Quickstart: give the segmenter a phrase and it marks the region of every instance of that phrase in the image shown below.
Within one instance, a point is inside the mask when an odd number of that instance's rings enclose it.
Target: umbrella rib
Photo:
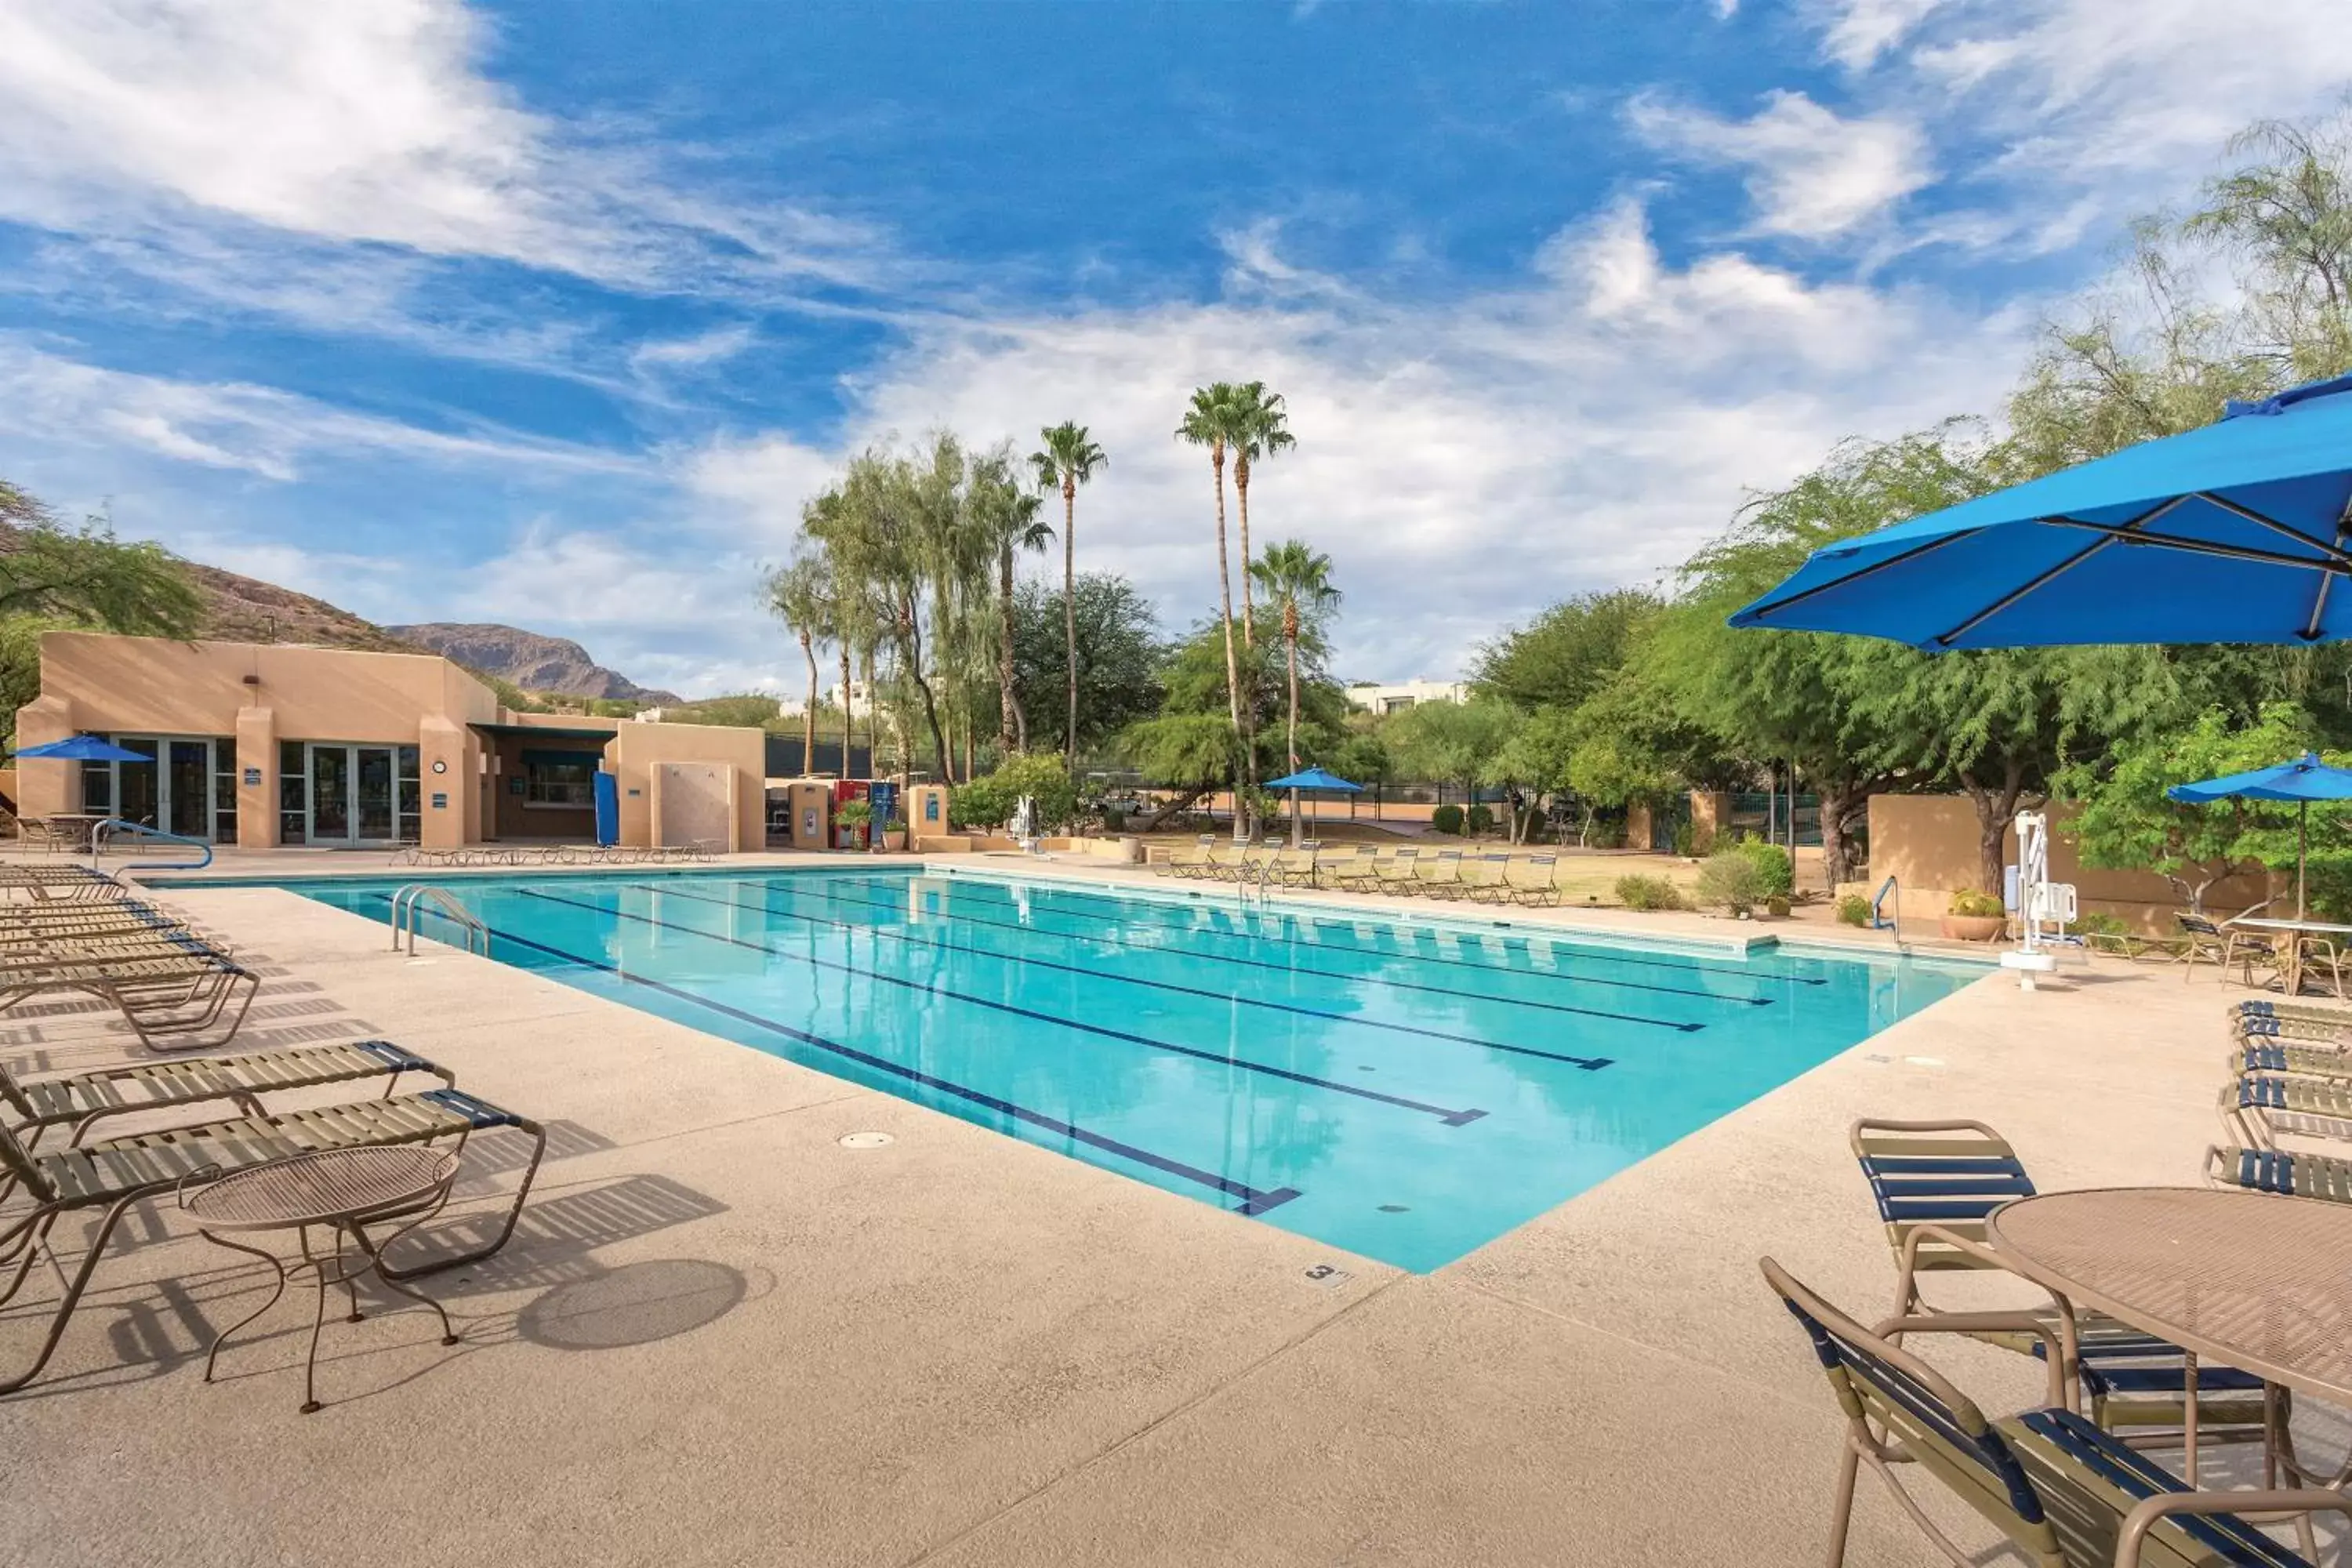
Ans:
[[[2340,547],[2316,540],[2290,525],[2269,518],[2240,504],[2209,492],[2196,492],[2196,499],[2318,551],[2339,565],[2352,569],[2352,554],[2348,554]],[[2343,523],[2339,521],[2339,534]]]
[[[2326,610],[2335,577],[2322,573],[2310,614],[2300,636],[2306,642],[2318,641],[2322,636]],[[2336,537],[2340,542],[2348,531],[2352,531],[2352,497],[2347,497],[2346,506],[2336,523]]]
[[[1765,616],[1793,606],[1821,594],[1849,585],[1919,556],[1969,537],[1981,531],[1970,529],[1939,536],[1833,579],[1800,591],[1769,605],[1760,605],[1745,613],[1745,619],[1759,623]]]
[[[1938,647],[1949,648],[1954,640],[2018,603],[2053,579],[2076,566],[2118,540],[2116,535],[2109,534],[2094,541],[2070,557],[2051,566],[1948,631],[1931,639]]]
[[[2131,532],[2126,525],[2102,524],[2062,516],[2053,516],[2041,521],[2101,534],[2126,543],[2190,553],[2321,573],[2332,575],[2352,575],[2352,558],[2294,556],[2280,552],[2168,536]]]

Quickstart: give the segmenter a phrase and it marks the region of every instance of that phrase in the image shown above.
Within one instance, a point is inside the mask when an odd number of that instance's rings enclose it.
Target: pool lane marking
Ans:
[[[1269,1192],[1154,1152],[989,1094],[646,976],[633,974],[607,962],[576,953],[495,927],[485,927],[493,937],[566,962],[614,975],[625,984],[641,985],[760,1028],[1003,1114],[1028,1124],[1243,1199],[1235,1213],[1256,1216],[1302,1195],[1299,1189],[1286,1186]],[[373,896],[388,903],[388,894]]]
[[[1320,1078],[1290,1069],[1060,1016],[908,978],[890,974],[629,911],[581,901],[530,889],[518,889],[520,895],[784,958],[1048,1024],[1322,1089],[1436,1117],[1447,1126],[1461,1126],[1488,1114],[1483,1109],[1456,1110]],[[742,909],[742,905],[685,895],[696,901]],[[643,884],[624,884],[640,890],[676,891],[670,888],[648,889]],[[859,926],[853,929],[874,931],[877,928]],[[940,952],[938,944],[919,943]]]
[[[1591,1071],[1610,1065],[1613,1059],[1553,1052],[1413,1025],[1384,1022],[1281,1001],[1229,994],[1223,992],[1090,969],[1037,957],[996,952],[980,948],[951,948],[869,922],[835,920],[781,908],[763,901],[756,907],[671,888],[641,884],[645,890],[655,890],[739,910],[754,907],[782,918],[844,931],[864,932],[907,945],[919,946],[936,952],[964,952],[1015,966],[1026,965],[1063,972],[1087,978],[1195,996],[1232,1005],[1251,1006],[1391,1032],[1414,1035],[1485,1048],[1559,1061]],[[1690,1032],[1706,1027],[1704,1024],[1681,1024],[1570,1007],[1566,1011]]]
[[[1165,946],[1133,943],[1114,936],[1084,931],[1065,932],[1012,921],[989,921],[951,909],[945,913],[971,924],[1055,937],[1067,941],[1097,942],[1141,952],[1175,952],[1296,975],[1308,975],[1563,1013],[1615,1018],[1621,1016],[1570,1005],[1453,989],[1367,973],[1351,973]],[[1769,1005],[1775,1002],[1771,997],[1726,995],[1703,990],[1485,965],[1467,965],[1494,973],[1633,989],[1735,1005]],[[1404,956],[1420,962],[1420,955],[1374,953],[1321,943],[1294,942],[1288,946],[1358,955],[1378,960]],[[1149,922],[1153,930],[1247,941],[1263,940],[1236,933]],[[903,910],[903,903],[852,899],[863,907],[888,910]],[[723,879],[775,888],[791,885],[756,876]],[[1072,912],[1047,910],[1047,917],[1083,921],[1090,917]],[[807,889],[831,900],[835,891],[817,882]],[[874,889],[888,885],[868,882],[860,885]]]
[[[1530,928],[1513,928],[1512,937],[1525,944],[1540,942],[1556,949],[1570,947],[1564,959],[1617,962],[1632,965],[1741,978],[1755,982],[1782,982],[1820,986],[1830,984],[1825,978],[1790,974],[1760,975],[1751,969],[1712,967],[1698,963],[1681,963],[1576,949],[1570,938],[1546,935]],[[1480,963],[1410,951],[1382,952],[1284,935],[1279,939],[1308,948],[1376,957],[1398,957],[1485,971],[1591,984],[1613,984],[1592,976]],[[1169,900],[1121,896],[1040,883],[1039,892],[1133,908],[1139,905],[1223,918],[1226,912],[1220,905],[1197,898],[1180,903]],[[1321,930],[1352,929],[1370,922],[1403,932],[1407,929],[1390,917],[1368,912],[1350,919],[1316,919],[1286,911],[1275,918],[1284,925]],[[1007,891],[1012,886],[975,873],[911,873],[898,884],[877,882],[869,876],[834,874],[844,882],[862,880],[868,886],[899,885],[915,875],[938,875],[950,884]],[[1220,929],[1191,921],[1175,926],[1155,921],[1165,928],[1185,930],[1226,940],[1260,941],[1265,938],[1253,931]],[[1465,933],[1484,939],[1488,933]]]

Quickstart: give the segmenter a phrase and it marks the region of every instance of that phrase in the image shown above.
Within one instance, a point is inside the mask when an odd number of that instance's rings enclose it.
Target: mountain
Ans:
[[[411,653],[427,651],[387,630],[324,601],[278,585],[204,564],[190,563],[186,568],[209,605],[202,636],[225,641],[304,644],[375,651]]]
[[[387,635],[532,691],[590,698],[614,699],[674,706],[683,700],[674,693],[641,687],[618,673],[594,662],[578,643],[497,624],[432,623],[383,627]]]

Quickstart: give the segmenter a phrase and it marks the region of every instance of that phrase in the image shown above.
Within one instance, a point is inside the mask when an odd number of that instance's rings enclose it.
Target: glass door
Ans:
[[[311,843],[347,842],[352,840],[351,747],[312,744],[310,749],[310,838]]]
[[[117,737],[116,743],[148,759],[138,763],[124,761],[116,763],[115,815],[119,819],[149,826],[161,826],[163,780],[156,763],[161,743],[149,737]]]
[[[213,779],[212,742],[205,740],[173,740],[166,742],[166,781],[163,826],[169,832],[200,839],[208,838],[213,825],[211,796]]]
[[[362,841],[389,842],[394,838],[394,749],[387,746],[355,746],[353,772],[357,806],[355,837]]]

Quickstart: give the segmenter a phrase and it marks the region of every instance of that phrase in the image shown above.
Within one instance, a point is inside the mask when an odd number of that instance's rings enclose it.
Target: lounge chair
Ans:
[[[2200,1491],[2068,1407],[2059,1371],[2064,1346],[2056,1337],[2042,1341],[2052,1369],[2047,1404],[1994,1422],[1935,1369],[1897,1342],[1920,1334],[1997,1331],[2047,1334],[2032,1318],[1998,1313],[1895,1319],[1867,1331],[1766,1258],[1759,1264],[1767,1282],[1805,1331],[1845,1417],[1846,1427],[1834,1493],[1827,1562],[1834,1568],[1843,1562],[1858,1472],[1866,1463],[1946,1557],[1962,1568],[1979,1561],[1944,1535],[1898,1479],[1895,1466],[1916,1463],[2008,1537],[2028,1561],[2043,1568],[2209,1568],[2226,1563],[2307,1568],[2308,1561],[2249,1523],[2242,1514],[2352,1513],[2352,1499],[2325,1489]]]
[[[1354,855],[1344,861],[1328,866],[1332,886],[1338,890],[1350,892],[1376,892],[1379,889],[1382,873],[1379,849],[1375,845],[1360,845]]]
[[[1964,1120],[1917,1121],[1862,1118],[1852,1125],[1849,1137],[1895,1255],[1898,1276],[1894,1311],[1904,1318],[1933,1319],[1942,1314],[1922,1297],[1917,1277],[1924,1272],[2007,1270],[1985,1244],[1985,1217],[2002,1204],[2037,1191],[2011,1145],[1985,1122]],[[2081,1377],[2100,1426],[2176,1430],[2183,1426],[2188,1383],[2184,1352],[2175,1345],[2102,1315],[2073,1313],[2053,1304],[2027,1314],[2039,1327],[2030,1334],[2004,1329],[1975,1334],[2001,1348],[2038,1355],[2063,1320],[2079,1346]],[[2262,1381],[2230,1367],[2199,1368],[2198,1426],[2208,1441],[2259,1440],[2263,1428]]]
[[[1181,879],[1198,879],[1203,875],[1208,863],[1213,857],[1215,840],[1213,835],[1201,835],[1196,840],[1192,851],[1188,853],[1181,849],[1171,852],[1168,859],[1160,864],[1158,872]]]
[[[1450,901],[1462,897],[1465,888],[1462,874],[1463,851],[1443,850],[1419,861],[1417,867],[1420,882],[1417,891],[1423,895]]]
[[[1464,879],[1460,885],[1461,895],[1475,903],[1498,905],[1508,901],[1513,892],[1509,879],[1512,857],[1506,852],[1479,855],[1475,861],[1465,864]],[[1479,873],[1475,880],[1468,876],[1471,870]]]
[[[1384,893],[1417,893],[1423,885],[1418,873],[1419,847],[1408,846],[1376,868],[1375,889]]]
[[[131,948],[93,949],[78,956],[56,952],[0,956],[0,1014],[35,996],[64,993],[89,994],[116,1008],[147,1048],[159,1052],[217,1048],[236,1035],[258,987],[258,977],[228,958],[190,941],[184,944],[157,943]]]
[[[2231,1050],[2226,1062],[2232,1078],[2268,1075],[2316,1079],[2352,1083],[2352,1051],[2330,1045],[2255,1038],[2243,1040]]]
[[[2352,1082],[2319,1078],[2255,1073],[2242,1075],[2222,1088],[2217,1110],[2225,1130],[2237,1143],[2266,1151],[2276,1150],[2280,1135],[2335,1142],[2352,1142]]]
[[[103,1210],[77,1270],[68,1279],[44,1342],[28,1368],[0,1384],[0,1394],[18,1390],[36,1378],[51,1356],[115,1229],[128,1212],[143,1199],[172,1192],[193,1179],[207,1180],[293,1155],[326,1150],[425,1142],[454,1135],[460,1149],[474,1131],[513,1127],[534,1138],[534,1147],[503,1224],[489,1242],[470,1251],[386,1271],[393,1279],[406,1279],[480,1260],[504,1246],[527,1198],[545,1148],[546,1133],[540,1124],[449,1087],[410,1095],[179,1128],[34,1153],[6,1130],[0,1128],[0,1164],[31,1193],[37,1206],[0,1233],[0,1265],[11,1265],[0,1299],[3,1306],[21,1289],[58,1219],[69,1213]]]
[[[1556,907],[1561,900],[1556,879],[1557,855],[1539,854],[1514,861],[1506,875],[1509,901],[1526,907]],[[1514,879],[1510,873],[1517,871],[1523,867],[1529,875]]]
[[[1273,875],[1279,885],[1286,888],[1298,887],[1311,888],[1317,885],[1318,867],[1321,847],[1319,840],[1305,840],[1295,849],[1286,849],[1276,855]]]
[[[391,1098],[404,1074],[414,1072],[437,1077],[445,1087],[455,1087],[455,1073],[383,1039],[341,1044],[127,1065],[56,1078],[21,1079],[0,1067],[0,1105],[14,1114],[9,1128],[32,1150],[49,1129],[71,1125],[70,1143],[83,1142],[91,1127],[107,1118],[226,1100],[249,1115],[264,1114],[259,1097],[268,1093],[383,1078],[385,1098]]]
[[[2210,1147],[2204,1159],[2206,1178],[2216,1185],[2340,1203],[2352,1203],[2352,1160],[2307,1152],[2232,1147]]]
[[[113,877],[79,865],[26,865],[0,863],[0,891],[22,892],[36,903],[79,902],[121,900],[130,896],[131,888]]]
[[[2233,1004],[2228,1011],[2233,1031],[2242,1038],[2262,1037],[2287,1037],[2318,1040],[2335,1040],[2352,1047],[2352,1009],[2265,998],[2248,998]]]

